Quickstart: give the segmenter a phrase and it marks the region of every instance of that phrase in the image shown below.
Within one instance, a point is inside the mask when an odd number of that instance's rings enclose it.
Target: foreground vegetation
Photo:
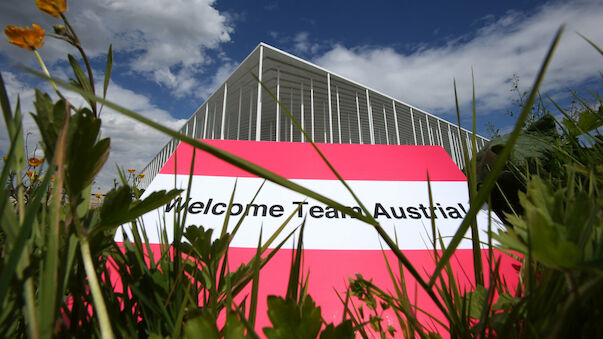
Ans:
[[[10,42],[33,52],[44,72],[29,71],[51,82],[58,99],[36,90],[34,119],[39,129],[44,159],[28,156],[23,145],[22,114],[18,100],[13,110],[0,76],[0,105],[11,142],[0,176],[0,239],[2,258],[0,262],[0,332],[3,337],[175,337],[188,336],[239,338],[265,336],[271,338],[341,338],[359,336],[450,337],[532,337],[603,336],[599,321],[603,315],[603,257],[603,200],[600,195],[603,179],[603,140],[597,130],[603,123],[602,99],[594,93],[591,104],[576,95],[580,109],[569,113],[550,99],[535,112],[538,89],[562,31],[558,33],[524,104],[512,133],[493,140],[478,155],[475,140],[464,151],[471,206],[456,235],[445,246],[433,223],[433,247],[439,244],[443,250],[434,252],[435,270],[426,276],[415,267],[367,210],[361,214],[251,163],[202,142],[170,130],[105,99],[112,68],[112,51],[109,47],[103,90],[97,92],[85,51],[65,15],[66,7],[62,1],[36,1],[41,10],[62,20],[55,28],[55,35],[77,50],[80,59],[67,55],[75,77],[68,83],[51,77],[37,51],[43,44],[44,32],[38,25],[30,29],[6,28]],[[230,240],[236,235],[240,222],[230,234],[227,230],[228,216],[222,226],[211,229],[186,224],[186,215],[176,216],[172,243],[163,242],[158,249],[150,246],[138,217],[185,193],[177,190],[152,193],[142,201],[136,185],[130,186],[128,174],[120,173],[123,185],[107,193],[100,208],[90,208],[92,182],[108,158],[110,141],[99,136],[102,107],[108,107],[266,179],[295,190],[373,226],[399,261],[388,269],[394,289],[380,287],[360,276],[351,277],[347,294],[341,296],[345,317],[339,324],[326,324],[307,289],[301,268],[303,224],[291,268],[285,297],[268,297],[270,328],[256,329],[259,273],[284,243],[274,244],[275,233],[259,240],[255,256],[232,272],[226,264]],[[474,247],[473,286],[459,286],[449,260],[469,229]],[[474,216],[487,201],[505,221],[506,229],[490,233],[489,239],[479,239]],[[426,314],[409,297],[406,280],[414,279],[438,309],[438,314]],[[519,282],[507,282],[500,273],[500,256],[493,254],[496,249],[519,260]],[[89,104],[85,107],[73,107],[59,88],[79,93]],[[125,223],[132,224],[133,234],[120,247],[113,238]],[[544,107],[551,107],[564,118],[557,122]],[[398,323],[385,323],[383,314],[393,314]],[[427,324],[426,317],[441,325],[436,329]]]

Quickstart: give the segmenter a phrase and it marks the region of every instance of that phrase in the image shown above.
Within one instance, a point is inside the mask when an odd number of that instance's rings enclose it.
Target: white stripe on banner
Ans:
[[[465,216],[468,209],[467,183],[462,181],[431,181],[434,207],[430,210],[427,181],[364,181],[354,180],[347,182],[365,206],[392,238],[397,237],[400,249],[432,249],[431,215],[435,218],[437,230],[447,245]],[[278,244],[290,232],[300,225],[306,219],[304,245],[305,249],[370,250],[380,250],[383,246],[372,226],[345,215],[314,200],[270,182],[266,182],[250,209],[232,243],[231,247],[256,248],[261,229],[265,240],[300,206],[297,212],[274,244]],[[264,180],[259,178],[241,178],[194,175],[188,206],[186,225],[202,225],[207,228],[221,229],[229,201],[236,181],[237,185],[228,226],[229,231],[234,228]],[[160,243],[159,228],[166,222],[168,238],[171,242],[174,212],[179,211],[184,212],[186,191],[181,196],[160,209],[144,216],[144,224],[151,243]],[[338,180],[297,179],[292,181],[333,199],[344,205],[361,211],[351,195]],[[174,188],[174,174],[159,174],[147,188],[147,192]],[[486,210],[482,210],[478,216],[478,223],[482,229],[482,236],[485,240],[488,223]],[[189,175],[176,175],[176,188],[185,189],[188,185]],[[459,249],[472,247],[470,240],[462,240]],[[497,220],[493,220],[493,229],[501,223]],[[119,234],[116,241],[124,241]],[[284,248],[291,248],[291,241]]]

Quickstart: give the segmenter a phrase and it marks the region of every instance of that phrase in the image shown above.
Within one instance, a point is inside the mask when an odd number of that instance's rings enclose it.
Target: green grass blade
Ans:
[[[280,249],[291,237],[297,230],[297,228],[292,231],[292,232],[288,234],[286,238],[273,249],[266,257],[261,260],[260,269],[264,267],[274,256]],[[244,288],[253,277],[253,275],[251,274],[244,279],[239,280],[241,281],[236,282],[232,289],[232,295],[235,296]]]
[[[260,234],[256,254],[253,259],[252,265],[253,275],[251,295],[249,314],[249,321],[252,326],[255,327],[256,317],[257,311],[258,293],[259,287],[261,254],[262,233],[260,230]]]
[[[301,264],[302,260],[303,246],[303,237],[306,219],[304,219],[302,223],[296,248],[292,253],[292,263],[290,268],[290,272],[287,291],[286,295],[287,299],[294,300],[298,300],[298,294],[300,283]]]
[[[240,307],[233,303],[232,304],[234,310],[238,315],[241,321],[247,330],[247,337],[250,337],[255,339],[259,339],[258,335],[255,331],[254,326],[250,322],[245,319],[244,313],[245,312],[241,311]]]
[[[557,32],[549,50],[545,58],[537,76],[527,101],[517,121],[514,129],[510,135],[506,145],[500,153],[489,174],[486,178],[483,184],[459,228],[453,237],[437,265],[428,284],[433,287],[435,280],[439,277],[444,266],[448,264],[450,258],[469,228],[473,219],[486,201],[490,193],[494,187],[497,179],[510,155],[528,116],[532,105],[538,93],[538,90],[543,79],[556,47],[564,29],[563,25]]]
[[[111,76],[113,63],[113,56],[112,45],[110,44],[107,56],[106,68],[105,70],[103,86],[103,99],[105,99]],[[102,110],[103,106],[101,106],[98,113],[99,117]]]
[[[177,315],[174,328],[172,332],[172,338],[179,338],[182,328],[181,324],[183,323],[183,320],[188,307],[187,307],[189,302],[189,298],[184,298],[179,308],[178,315]],[[190,289],[191,285],[191,284],[187,284],[186,291],[187,296]]]
[[[262,247],[261,250],[262,255],[274,241],[280,234],[283,230],[285,227],[298,212],[302,204],[298,204],[298,206],[287,218],[279,227],[276,231],[272,233],[272,234],[266,242]]]
[[[461,146],[465,171],[464,171],[467,176],[471,175],[467,170],[467,166],[469,166],[468,152],[466,143],[463,142],[460,115],[460,109],[458,101],[458,95],[457,91],[456,80],[453,80],[453,84],[455,97],[455,103],[457,118],[458,126],[458,133],[459,142]]]
[[[576,33],[579,35],[596,49],[599,53],[603,55],[603,49],[600,47],[595,43],[587,37],[584,35],[578,32]]]
[[[119,167],[120,166],[116,164],[116,168],[121,182],[122,182],[122,185],[126,185],[128,184],[128,180],[126,174],[125,175],[125,170]]]
[[[180,246],[184,232],[186,219],[188,214],[188,202],[190,201],[190,197],[193,179],[194,168],[196,153],[196,149],[193,149],[188,179],[185,199],[183,203],[185,206],[183,209],[178,211],[174,214],[173,229],[172,247],[174,251],[173,255],[174,259],[170,263],[169,267],[173,268],[173,272],[179,272],[183,269],[182,260],[182,253],[180,253]],[[176,147],[174,152],[175,162],[174,161],[176,167],[178,162],[177,160],[178,152]],[[176,168],[174,175],[174,187],[176,187],[177,170]],[[166,247],[170,246],[167,241],[167,236],[165,240]]]
[[[472,70],[472,122],[472,134],[471,141],[472,145],[471,153],[470,166],[468,170],[470,174],[468,177],[470,203],[472,198],[477,195],[477,152],[476,129],[476,122],[477,118],[475,92],[475,83],[473,69]],[[479,234],[479,230],[476,218],[474,218],[471,228],[472,234],[471,241],[472,239],[472,247],[474,274],[477,285],[484,286],[484,281]]]
[[[437,236],[435,219],[433,215],[431,214],[430,221],[431,228],[432,234],[432,242],[431,244],[433,248],[434,260],[437,260],[438,256],[437,249]],[[427,177],[427,182],[428,196],[429,206],[431,213],[433,213],[434,209],[433,198],[433,196],[431,188],[431,182],[429,173],[428,171],[426,175]]]
[[[222,228],[220,237],[224,237],[226,235],[229,221],[231,215],[231,211],[235,193],[236,191],[237,183],[237,179],[235,179],[235,182],[231,195],[227,208]]]
[[[463,140],[462,134],[460,114],[456,81],[453,82],[454,86],[455,102],[458,126],[458,134],[459,142],[462,148],[463,159],[464,163],[464,170],[467,180],[470,204],[477,195],[476,153],[475,133],[476,131],[476,111],[475,88],[473,69],[472,71],[472,103],[473,125],[472,145],[473,145],[471,159],[469,156],[469,151],[466,144]],[[472,234],[473,250],[473,264],[476,282],[481,285],[483,284],[483,278],[481,266],[481,254],[479,251],[479,234],[475,217],[469,219],[471,220],[470,226]]]
[[[243,214],[233,229],[231,233],[231,239],[235,236],[238,230],[242,224],[248,214],[252,204],[253,204],[260,192],[264,185],[266,181],[264,180],[257,190],[250,202],[246,207],[246,208]]]

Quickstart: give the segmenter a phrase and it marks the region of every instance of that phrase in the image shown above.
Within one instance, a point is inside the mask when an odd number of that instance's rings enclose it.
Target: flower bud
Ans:
[[[65,36],[67,32],[67,30],[65,26],[61,24],[55,24],[53,27],[55,34]]]

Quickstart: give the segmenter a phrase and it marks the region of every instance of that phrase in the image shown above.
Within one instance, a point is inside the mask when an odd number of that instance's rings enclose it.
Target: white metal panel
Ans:
[[[259,64],[258,77],[259,81],[257,87],[257,102],[256,125],[256,142],[261,140],[261,103],[261,96],[262,90],[261,85],[263,68],[262,70],[263,52],[263,46],[260,46]]]

